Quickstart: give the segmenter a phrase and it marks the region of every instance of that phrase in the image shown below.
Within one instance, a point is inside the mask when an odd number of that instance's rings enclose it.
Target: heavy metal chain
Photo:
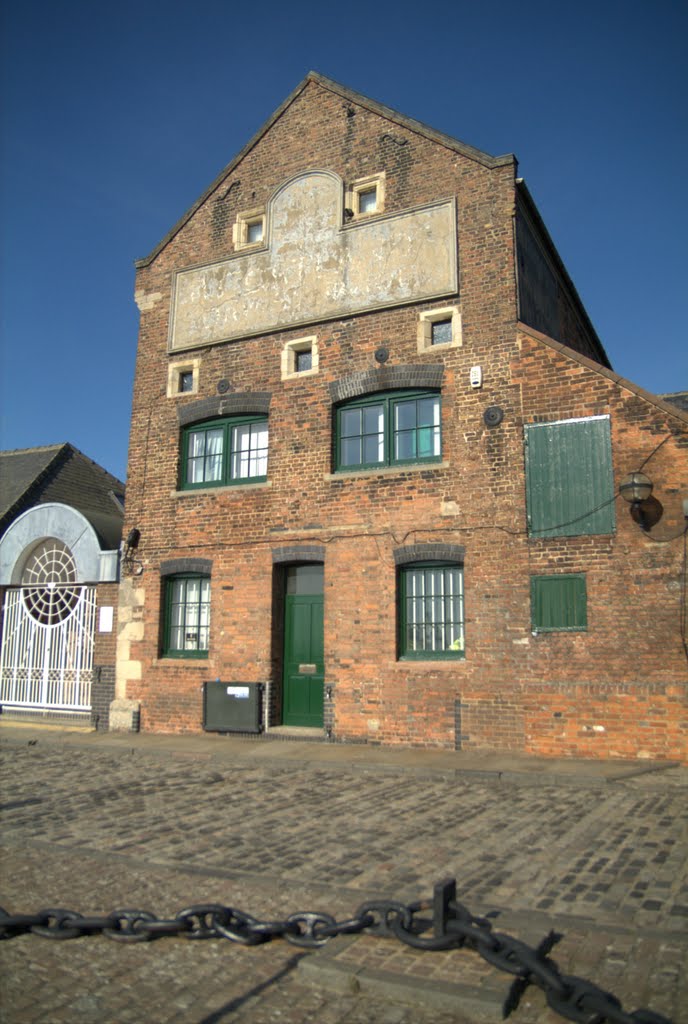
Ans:
[[[84,916],[74,911],[50,907],[33,914],[9,914],[0,907],[0,939],[9,939],[27,933],[50,939],[63,940],[100,934],[119,942],[142,942],[169,936],[197,939],[224,938],[248,947],[280,938],[303,948],[318,948],[334,936],[364,932],[381,937],[394,937],[413,948],[432,951],[466,947],[478,953],[486,962],[515,977],[502,1008],[504,1019],[516,1009],[528,985],[536,985],[544,992],[548,1005],[565,1019],[586,1024],[672,1024],[666,1017],[645,1008],[626,1013],[617,998],[584,978],[563,974],[548,954],[562,936],[551,930],[535,948],[507,934],[493,931],[490,919],[475,916],[456,899],[456,880],[447,878],[435,885],[432,899],[408,904],[382,899],[364,902],[350,919],[338,921],[326,912],[297,912],[281,920],[263,921],[235,908],[213,903],[194,905],[180,911],[173,918],[162,919],[145,910],[115,910],[105,916]],[[432,910],[432,918],[420,916],[422,911]]]

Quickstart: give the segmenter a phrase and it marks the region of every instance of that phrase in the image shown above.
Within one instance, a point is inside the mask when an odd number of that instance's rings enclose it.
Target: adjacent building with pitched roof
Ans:
[[[7,719],[78,723],[107,729],[110,705],[114,696],[118,564],[124,509],[124,484],[71,445],[62,444],[0,453],[0,603],[3,608],[0,635],[0,708]]]

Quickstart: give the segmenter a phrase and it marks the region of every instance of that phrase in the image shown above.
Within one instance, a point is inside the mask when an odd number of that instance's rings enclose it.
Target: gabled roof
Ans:
[[[310,71],[301,83],[285,100],[237,155],[221,172],[209,187],[148,256],[135,261],[135,267],[142,268],[148,266],[190,219],[209,197],[270,129],[273,125],[310,83],[314,82],[345,100],[358,105],[408,130],[490,168],[517,163],[512,153],[495,157],[417,121],[340,84],[314,71]]]
[[[117,547],[121,536],[125,484],[68,443],[26,449],[0,452],[0,535],[21,514],[34,505],[50,501],[60,502],[78,509],[92,524],[106,549]]]
[[[57,461],[65,445],[60,444],[21,450],[0,452],[0,522],[14,506],[20,504],[23,496],[33,487],[37,480],[46,474],[52,464]]]
[[[589,358],[563,343],[557,341],[524,323],[519,321],[516,326],[520,332],[556,351],[629,391],[658,409],[688,425],[688,408],[679,402],[671,401],[672,395],[657,395],[644,389],[621,375]]]
[[[680,409],[688,414],[688,392],[684,391],[680,392],[677,392],[659,395],[662,400],[676,406]]]

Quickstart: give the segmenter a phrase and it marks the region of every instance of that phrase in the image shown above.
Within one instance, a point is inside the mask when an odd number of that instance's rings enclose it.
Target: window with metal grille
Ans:
[[[399,619],[399,654],[401,658],[435,659],[440,658],[455,658],[464,656],[464,623],[463,570],[461,565],[437,563],[414,563],[400,568]]]
[[[171,657],[207,657],[209,642],[210,608],[210,581],[208,577],[189,574],[168,577],[165,581],[165,601],[163,631],[163,655]]]

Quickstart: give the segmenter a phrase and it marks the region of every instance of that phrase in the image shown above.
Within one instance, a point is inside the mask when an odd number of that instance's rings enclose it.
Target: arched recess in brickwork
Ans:
[[[334,404],[375,392],[405,389],[441,389],[444,367],[440,364],[424,365],[408,364],[399,366],[386,366],[371,370],[350,374],[330,384],[330,396]]]
[[[416,562],[437,561],[452,563],[463,564],[465,555],[465,547],[458,545],[443,543],[419,543],[398,548],[394,550],[394,559],[397,566]]]
[[[324,563],[325,559],[325,547],[322,545],[290,545],[274,548],[272,552],[273,564],[308,563]]]
[[[193,573],[201,575],[211,575],[212,565],[212,561],[208,559],[185,557],[163,561],[160,566],[160,575],[164,577],[174,575],[185,573]]]
[[[220,417],[229,417],[237,415],[268,415],[272,393],[266,392],[247,392],[215,396],[185,405],[177,409],[179,425],[183,426],[204,420]]]
[[[314,179],[321,178],[329,182],[333,203],[333,207],[336,213],[335,223],[339,226],[342,220],[344,201],[344,182],[340,175],[330,169],[320,168],[312,168],[306,171],[301,171],[291,176],[277,186],[269,200],[268,204],[269,218],[276,203],[296,185]]]

